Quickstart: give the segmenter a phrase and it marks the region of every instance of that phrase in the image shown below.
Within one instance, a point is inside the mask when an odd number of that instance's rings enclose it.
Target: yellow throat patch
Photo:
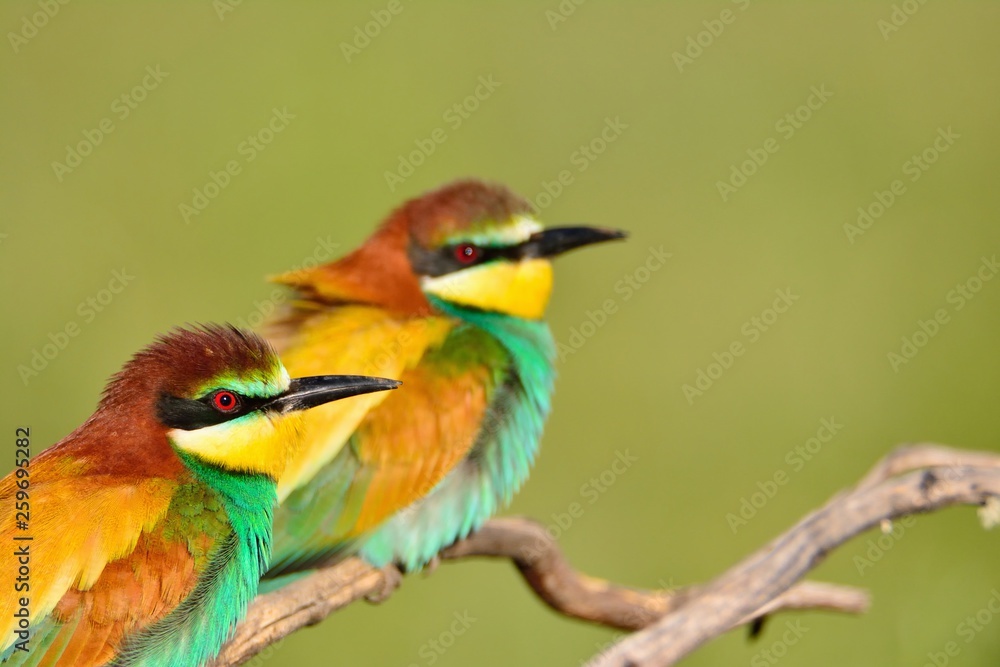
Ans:
[[[175,429],[168,432],[168,437],[178,449],[196,456],[205,461],[230,470],[262,474],[278,479],[283,472],[290,457],[294,454],[300,443],[303,420],[302,412],[282,415],[270,415],[260,412],[252,412],[238,419],[191,431]]]
[[[452,303],[527,319],[542,319],[549,300],[553,281],[552,266],[550,260],[537,258],[514,262],[496,261],[440,276],[423,278],[422,285],[424,291]]]

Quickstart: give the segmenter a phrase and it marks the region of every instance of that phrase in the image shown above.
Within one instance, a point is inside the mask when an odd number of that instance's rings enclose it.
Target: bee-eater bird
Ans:
[[[175,330],[138,353],[109,382],[95,413],[78,429],[25,465],[26,475],[12,473],[0,481],[0,580],[6,588],[0,596],[0,657],[10,665],[112,666],[198,666],[215,656],[257,592],[259,579],[269,560],[276,481],[298,441],[302,410],[342,398],[396,387],[396,381],[352,376],[327,376],[291,379],[272,348],[257,335],[231,327],[213,325]]]
[[[281,586],[289,575],[358,552],[375,567],[393,563],[408,571],[425,566],[443,548],[474,531],[512,497],[528,476],[549,409],[554,376],[555,345],[543,317],[552,287],[551,258],[575,248],[626,236],[622,231],[584,226],[542,228],[528,202],[501,186],[463,180],[405,203],[359,248],[335,262],[278,276],[276,280],[297,290],[297,299],[265,329],[291,372],[313,374],[332,368],[401,378],[402,390],[320,408],[307,415],[302,446],[279,481],[279,505],[275,517],[275,546],[267,589]]]

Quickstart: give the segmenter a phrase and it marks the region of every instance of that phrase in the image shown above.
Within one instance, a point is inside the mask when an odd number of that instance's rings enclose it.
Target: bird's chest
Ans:
[[[185,543],[194,563],[194,569],[199,575],[199,587],[205,592],[216,591],[234,585],[251,595],[270,558],[273,509],[275,501],[275,486],[273,481],[262,475],[237,473],[210,466],[189,457],[186,461],[191,473],[177,489],[163,527],[164,536]]]
[[[218,547],[233,530],[222,496],[216,491],[194,479],[179,487],[163,525],[163,533],[165,538],[184,543],[194,562],[195,572],[204,572],[215,558]]]
[[[489,340],[495,351],[490,356],[493,373],[488,402],[473,446],[466,460],[464,474],[479,479],[485,488],[490,488],[498,501],[506,502],[526,478],[536,455],[544,423],[549,413],[555,374],[554,369],[555,347],[548,327],[542,321],[528,320],[491,313],[463,312],[462,317],[477,338]]]

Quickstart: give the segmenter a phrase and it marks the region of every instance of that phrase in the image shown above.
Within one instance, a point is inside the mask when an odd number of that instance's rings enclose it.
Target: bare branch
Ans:
[[[319,622],[335,611],[357,600],[380,590],[384,581],[383,573],[356,559],[351,559],[331,567],[322,569],[292,583],[277,591],[259,596],[252,604],[244,621],[239,625],[235,634],[212,664],[218,667],[225,665],[238,665],[248,660],[268,646],[279,641],[296,630]]]
[[[592,660],[593,667],[648,667],[673,664],[705,642],[762,616],[788,610],[817,610],[859,614],[868,609],[868,595],[857,588],[800,580],[828,554],[848,539],[888,520],[959,504],[980,505],[1000,495],[1000,456],[978,452],[966,452],[923,443],[897,449],[877,464],[854,489],[839,493],[822,508],[805,517],[796,526],[710,583],[671,590],[641,590],[590,577],[574,570],[544,527],[525,518],[494,519],[472,536],[441,552],[444,560],[486,557],[509,559],[539,598],[561,615],[635,633]],[[237,665],[302,627],[313,624],[360,598],[379,601],[389,596],[400,581],[396,570],[378,571],[354,558],[301,578],[281,590],[259,597],[214,665]]]
[[[838,494],[822,508],[807,516],[787,532],[707,585],[678,609],[666,615],[651,626],[628,637],[589,663],[591,667],[659,667],[673,664],[703,644],[754,616],[822,561],[829,552],[847,540],[885,521],[916,513],[923,513],[955,505],[981,505],[1000,494],[1000,456],[976,452],[965,452],[931,444],[922,444],[898,449],[883,460],[852,490]]]
[[[670,590],[645,590],[623,586],[576,572],[543,526],[531,520],[512,518],[492,520],[475,535],[444,551],[442,555],[446,560],[474,556],[508,558],[512,561],[528,584],[541,599],[554,610],[566,616],[621,630],[639,630],[664,615],[680,608],[700,591],[700,587],[693,586]],[[806,582],[788,591],[786,595],[773,601],[773,606],[768,613],[791,609],[817,609],[850,613],[863,613],[868,607],[868,594],[854,588]]]

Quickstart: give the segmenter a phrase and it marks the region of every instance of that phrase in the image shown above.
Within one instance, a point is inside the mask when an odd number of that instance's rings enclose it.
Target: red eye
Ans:
[[[456,246],[454,251],[455,257],[461,264],[470,264],[476,261],[480,255],[480,250],[477,246],[470,244],[461,244]]]
[[[230,391],[222,390],[213,395],[212,402],[214,407],[221,412],[228,413],[233,411],[239,406],[239,401],[236,395]]]

